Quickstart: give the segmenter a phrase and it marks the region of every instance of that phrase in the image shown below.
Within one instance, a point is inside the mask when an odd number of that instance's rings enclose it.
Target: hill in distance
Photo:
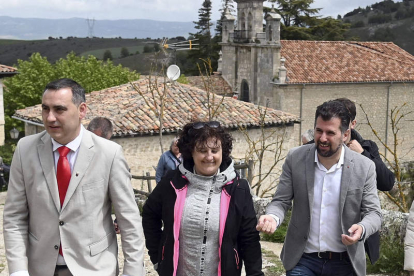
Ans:
[[[49,37],[87,37],[89,32],[88,23],[85,19],[80,18],[60,19],[17,18],[5,16],[0,16],[0,39],[34,40],[41,39],[46,39]],[[137,19],[135,20],[94,20],[93,36],[98,37],[112,38],[116,37],[129,38],[145,38],[149,37],[153,38],[172,37],[181,36],[188,37],[189,33],[195,33],[194,22],[172,22]]]
[[[385,0],[363,8],[360,7],[344,15],[342,19],[345,23],[351,23],[351,28],[347,35],[349,37],[358,37],[360,41],[386,41],[393,42],[400,47],[414,56],[414,0],[405,0],[402,2],[395,2],[391,0]]]

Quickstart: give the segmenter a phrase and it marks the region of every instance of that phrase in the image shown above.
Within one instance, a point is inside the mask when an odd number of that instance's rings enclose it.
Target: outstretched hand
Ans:
[[[361,226],[357,224],[353,224],[348,230],[348,232],[351,234],[347,235],[343,234],[341,235],[342,239],[342,243],[347,246],[354,244],[357,242],[358,242],[362,235],[363,230]]]
[[[267,234],[272,234],[275,232],[277,225],[276,221],[272,216],[268,215],[262,215],[259,219],[258,223],[256,227],[257,230],[263,232]]]

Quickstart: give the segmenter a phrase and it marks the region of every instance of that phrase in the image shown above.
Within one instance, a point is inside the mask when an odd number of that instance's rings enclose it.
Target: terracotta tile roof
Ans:
[[[196,76],[191,76],[185,77],[189,80],[189,85],[200,88],[200,89],[205,90],[206,90],[206,85],[209,87],[210,91],[216,94],[221,95],[231,96],[233,95],[233,91],[231,87],[228,83],[222,76],[223,75],[212,75],[210,78],[210,82],[208,85],[206,77]]]
[[[353,83],[358,82],[409,82],[414,81],[414,57],[410,54],[391,42],[360,42],[338,41],[295,41],[281,40],[282,47],[281,54],[286,60],[285,66],[287,70],[287,83],[332,83],[349,82]]]
[[[8,66],[0,64],[0,75],[4,73],[8,74],[11,73],[17,73],[17,69],[13,67]]]
[[[114,124],[114,135],[118,136],[141,135],[159,133],[158,120],[145,101],[149,102],[151,107],[153,107],[153,102],[150,93],[147,89],[149,82],[147,78],[134,82],[134,84],[144,92],[142,97],[133,88],[130,84],[126,84],[98,91],[92,92],[87,95],[86,101],[88,105],[88,109],[87,116],[83,122],[85,126],[96,116],[102,116],[110,118]],[[181,129],[183,125],[195,118],[202,120],[209,117],[205,107],[207,100],[207,93],[200,89],[187,85],[180,84],[176,85],[167,84],[167,92],[168,96],[165,105],[164,122],[163,124],[165,133],[176,132]],[[259,113],[258,108],[254,104],[241,101],[231,98],[225,96],[222,106],[219,110],[219,115],[213,119],[219,121],[227,128],[237,128],[238,126],[255,127],[259,127]],[[299,122],[299,118],[292,114],[273,109],[268,109],[265,121],[267,126],[272,126],[284,124],[291,124]],[[18,118],[42,125],[41,110],[40,104],[33,107],[29,107],[15,111],[14,117]],[[222,97],[216,95],[214,103],[218,104]],[[161,82],[159,85],[161,91],[164,86]]]

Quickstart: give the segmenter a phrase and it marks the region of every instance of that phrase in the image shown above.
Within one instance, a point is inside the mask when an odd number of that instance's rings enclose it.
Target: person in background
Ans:
[[[180,135],[177,145],[182,155],[183,159],[177,170],[171,171],[162,179],[150,195],[143,208],[143,225],[147,248],[151,261],[160,276],[176,275],[181,276],[192,276],[196,275],[215,276],[220,275],[236,276],[240,275],[244,261],[246,276],[263,276],[259,233],[255,228],[257,221],[249,185],[247,181],[239,178],[234,168],[234,163],[230,156],[232,148],[232,138],[217,121],[189,123],[185,125]]]
[[[257,229],[271,235],[283,221],[286,213],[291,207],[293,202],[292,214],[281,255],[282,262],[287,272],[286,276],[302,275],[307,276],[362,276],[366,275],[366,265],[364,247],[362,241],[380,229],[382,216],[376,187],[375,170],[375,165],[372,161],[349,149],[344,144],[350,134],[349,126],[350,118],[347,110],[343,104],[337,101],[328,101],[317,107],[315,118],[315,143],[301,146],[290,150],[286,158],[274,198],[267,207],[266,214],[260,217]]]
[[[356,107],[354,102],[346,98],[340,98],[335,100],[345,105],[350,115],[350,125],[351,135],[346,139],[345,144],[352,150],[372,160],[375,164],[377,184],[376,185],[378,190],[383,191],[389,191],[393,188],[395,181],[394,173],[385,165],[380,156],[377,144],[373,141],[363,139],[361,135],[355,130],[356,122]],[[365,240],[365,249],[372,264],[374,264],[379,259],[380,253],[380,236],[378,231]]]
[[[9,272],[13,276],[69,276],[73,275],[106,276],[118,275],[118,250],[116,234],[113,227],[111,214],[113,210],[123,231],[121,237],[124,260],[123,275],[136,276],[145,274],[144,263],[144,242],[140,215],[130,181],[131,177],[120,145],[99,137],[86,130],[81,123],[86,114],[85,91],[76,81],[67,78],[54,81],[47,85],[42,95],[42,118],[46,131],[20,139],[13,155],[8,192],[4,210],[3,228],[5,249]]]
[[[156,183],[160,182],[162,177],[166,175],[170,170],[175,170],[177,167],[182,161],[181,155],[177,146],[177,144],[178,138],[174,138],[171,143],[170,148],[170,149],[162,154],[159,160],[156,171]]]
[[[104,117],[94,117],[96,118],[92,119],[88,125],[87,129],[96,135],[105,139],[110,140],[113,134],[113,126],[110,120]],[[114,227],[117,234],[120,234],[121,232],[118,225],[117,220],[118,219],[114,219]]]
[[[404,246],[405,250],[404,265],[404,270],[405,270],[409,271],[410,275],[410,276],[414,276],[414,202],[413,202],[410,209],[406,231],[405,242]]]
[[[314,129],[309,129],[305,131],[302,135],[302,143],[303,145],[306,144],[314,139]]]
[[[108,140],[110,140],[113,134],[113,126],[110,120],[104,117],[94,117],[96,118],[92,119],[88,125],[87,130],[88,130],[99,136]]]

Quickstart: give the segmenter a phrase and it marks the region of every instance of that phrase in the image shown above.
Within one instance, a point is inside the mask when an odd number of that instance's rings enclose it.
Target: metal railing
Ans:
[[[246,30],[235,30],[234,33],[233,38],[233,42],[238,43],[248,43],[249,41],[249,33],[252,31]]]

